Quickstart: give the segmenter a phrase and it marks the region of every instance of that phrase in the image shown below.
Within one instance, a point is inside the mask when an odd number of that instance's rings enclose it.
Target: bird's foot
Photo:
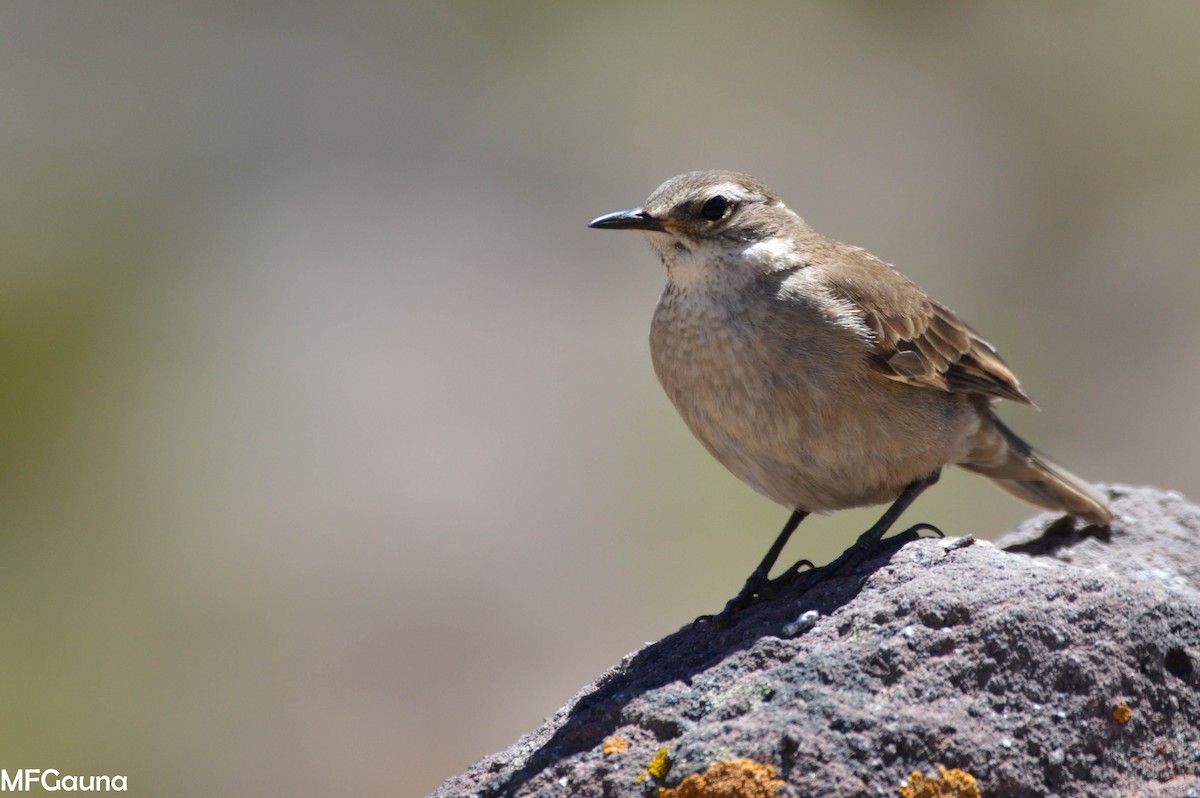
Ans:
[[[773,584],[778,584],[785,580],[799,573],[803,569],[814,570],[816,567],[812,561],[807,559],[801,559],[794,564],[779,576],[772,580]]]
[[[731,624],[735,616],[759,600],[783,589],[793,576],[804,568],[815,568],[811,560],[803,559],[794,564],[778,576],[770,579],[766,574],[756,570],[748,579],[738,594],[729,600],[720,613],[701,615],[694,620],[693,626],[711,623],[724,627]]]
[[[693,623],[693,627],[703,624],[713,624],[723,627],[730,625],[734,616],[765,595],[775,590],[775,584],[767,575],[756,570],[748,579],[739,593],[729,600],[723,609],[718,614],[709,614],[698,616]]]
[[[848,549],[836,559],[824,566],[813,569],[811,578],[804,586],[804,591],[839,574],[853,573],[864,563],[872,558],[883,550],[893,551],[910,542],[920,539],[922,531],[931,531],[938,537],[946,537],[938,527],[928,523],[918,523],[897,534],[885,539],[875,535],[873,529],[864,534]]]

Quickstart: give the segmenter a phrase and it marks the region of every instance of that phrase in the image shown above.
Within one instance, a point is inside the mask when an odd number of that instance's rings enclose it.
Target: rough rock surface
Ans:
[[[1117,518],[1110,530],[1075,530],[1051,514],[1035,518],[995,545],[966,538],[917,540],[883,553],[856,573],[834,578],[804,593],[804,575],[796,577],[796,590],[751,607],[731,627],[689,626],[625,658],[535,731],[442,785],[434,796],[649,796],[721,761],[745,758],[774,768],[785,796],[895,796],[913,770],[937,776],[939,765],[971,774],[983,796],[1138,796],[1164,798],[1200,796],[1200,511],[1176,494],[1120,486],[1108,488]],[[810,627],[797,619],[812,609],[819,613]]]

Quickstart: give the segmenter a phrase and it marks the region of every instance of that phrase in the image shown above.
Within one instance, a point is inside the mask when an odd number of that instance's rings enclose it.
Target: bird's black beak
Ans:
[[[589,223],[589,227],[601,229],[627,229],[649,231],[665,231],[662,223],[648,214],[641,207],[628,210],[620,211],[604,215]]]

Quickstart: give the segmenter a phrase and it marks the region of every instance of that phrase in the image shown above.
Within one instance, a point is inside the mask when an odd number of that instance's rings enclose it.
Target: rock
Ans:
[[[897,796],[914,770],[925,775],[923,790],[944,776],[947,785],[974,782],[986,797],[1039,795],[1180,797],[1200,794],[1200,511],[1176,494],[1144,488],[1110,487],[1117,519],[1110,530],[1078,530],[1051,514],[1035,518],[995,545],[970,539],[921,539],[882,552],[859,573],[837,576],[804,593],[804,574],[796,578],[796,590],[756,604],[728,627],[691,625],[626,657],[530,735],[443,784],[434,796],[657,796],[660,786],[695,795]]]

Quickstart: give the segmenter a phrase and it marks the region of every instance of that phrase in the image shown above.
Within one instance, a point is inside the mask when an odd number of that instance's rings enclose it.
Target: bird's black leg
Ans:
[[[806,511],[795,510],[760,563],[751,574],[738,594],[727,603],[720,616],[728,617],[752,603],[754,599],[772,588],[772,581],[769,577],[769,572],[775,564],[794,531],[808,514]],[[695,622],[711,621],[714,616],[700,616]]]
[[[818,582],[848,568],[852,569],[868,558],[878,546],[883,537],[899,517],[925,489],[936,483],[940,477],[940,469],[925,477],[910,483],[874,525],[860,536],[854,544],[834,561],[819,569]],[[931,530],[941,535],[940,530],[930,524],[920,523],[900,534],[916,533],[922,530]]]
[[[816,570],[812,580],[806,583],[804,590],[846,569],[852,569],[863,562],[875,551],[883,537],[899,517],[925,489],[936,483],[940,477],[940,470],[909,484],[873,526],[861,535],[855,543],[834,561]],[[802,559],[773,581],[768,575],[793,533],[808,513],[800,510],[795,510],[759,565],[755,568],[738,594],[728,602],[722,612],[716,616],[707,615],[698,617],[696,623],[730,618],[765,593],[775,590],[804,566],[812,566],[811,562]],[[922,530],[931,530],[941,535],[940,530],[930,524],[919,523],[897,536],[914,535]]]

